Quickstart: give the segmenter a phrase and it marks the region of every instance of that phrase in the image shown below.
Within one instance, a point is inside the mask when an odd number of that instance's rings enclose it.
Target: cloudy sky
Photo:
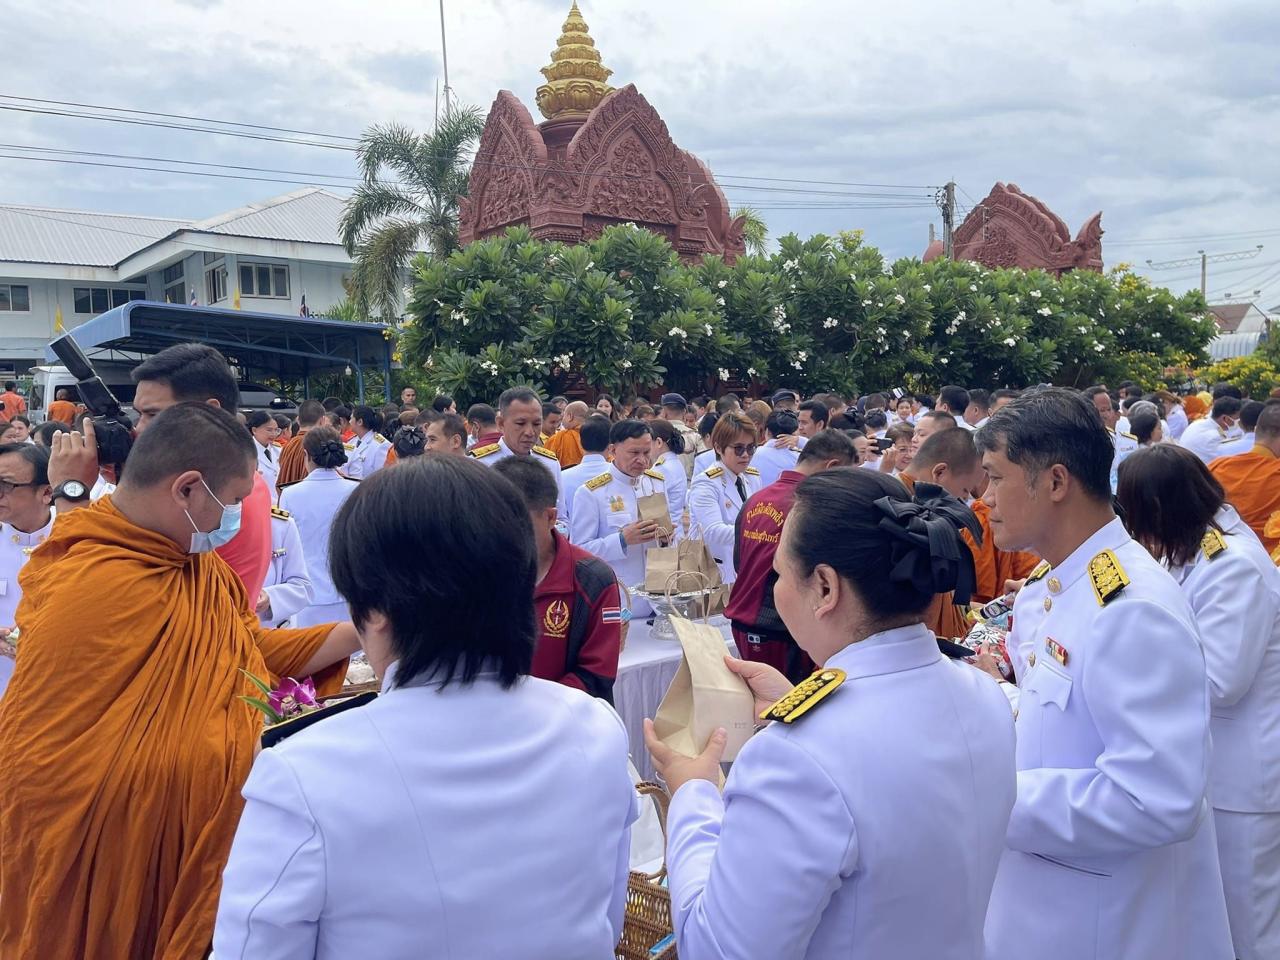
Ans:
[[[774,234],[828,232],[859,227],[891,257],[920,254],[937,210],[915,205],[868,209],[900,198],[854,196],[871,192],[911,194],[910,205],[949,179],[957,181],[962,210],[980,202],[996,181],[1013,182],[1045,201],[1075,232],[1090,214],[1102,209],[1107,263],[1157,261],[1264,248],[1254,259],[1210,265],[1210,300],[1260,289],[1264,307],[1280,304],[1280,78],[1273,57],[1280,34],[1280,5],[1271,0],[990,0],[851,4],[844,0],[582,0],[581,7],[616,86],[632,81],[663,115],[678,144],[700,155],[724,182],[731,201],[760,207]],[[437,0],[305,3],[294,0],[94,0],[0,0],[8,43],[0,107],[77,109],[6,98],[43,98],[355,137],[372,122],[394,120],[422,128],[431,124],[442,63]],[[353,176],[350,151],[2,109],[0,202],[199,218],[321,180],[316,175]],[[530,106],[569,0],[445,0],[451,83],[461,101],[487,107],[498,89],[511,89]],[[182,161],[254,168],[185,167],[262,180],[220,178],[47,162],[56,159],[174,168]],[[1152,271],[1152,277],[1178,290],[1199,284],[1198,265]],[[101,153],[158,160],[109,159]]]

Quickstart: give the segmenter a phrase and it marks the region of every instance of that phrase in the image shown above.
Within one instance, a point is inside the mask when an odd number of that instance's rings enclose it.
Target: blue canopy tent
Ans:
[[[72,337],[91,358],[122,354],[135,356],[155,354],[176,343],[199,342],[216,347],[242,372],[273,375],[285,380],[302,380],[305,396],[310,396],[309,377],[349,368],[356,377],[360,402],[365,402],[364,366],[375,366],[383,370],[386,399],[391,400],[391,345],[388,325],[248,312],[223,308],[133,301],[103,313],[70,331]],[[59,362],[51,350],[44,350],[48,363]]]

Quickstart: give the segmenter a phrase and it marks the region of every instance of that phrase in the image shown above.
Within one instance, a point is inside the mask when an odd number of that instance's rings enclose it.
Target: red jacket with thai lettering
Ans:
[[[784,521],[792,506],[796,488],[806,475],[794,470],[784,470],[778,480],[750,497],[739,513],[736,523],[734,563],[737,574],[724,614],[740,629],[765,633],[787,633],[786,628],[774,607],[773,591],[777,576],[773,569],[774,556],[778,547]]]
[[[622,615],[617,581],[612,569],[605,561],[572,544],[558,532],[553,531],[556,544],[556,555],[545,577],[535,588],[534,601],[539,637],[533,659],[532,675],[539,678],[564,683],[611,702],[620,651]]]

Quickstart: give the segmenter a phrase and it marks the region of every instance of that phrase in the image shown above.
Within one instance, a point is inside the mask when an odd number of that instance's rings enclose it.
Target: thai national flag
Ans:
[[[621,624],[623,621],[622,610],[618,607],[604,607],[601,611],[601,622],[604,624]]]

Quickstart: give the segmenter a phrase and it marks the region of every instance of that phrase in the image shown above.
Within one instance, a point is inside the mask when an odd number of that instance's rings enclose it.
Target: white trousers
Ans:
[[[1215,809],[1214,813],[1221,870],[1235,956],[1241,960],[1275,960],[1280,957],[1280,813],[1239,813]]]

